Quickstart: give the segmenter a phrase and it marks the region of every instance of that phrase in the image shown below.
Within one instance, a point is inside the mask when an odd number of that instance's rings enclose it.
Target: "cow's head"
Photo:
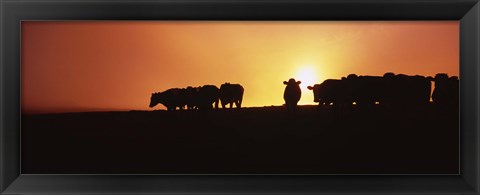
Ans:
[[[152,108],[157,105],[160,101],[161,93],[152,93],[150,100],[150,104],[149,107]]]
[[[288,86],[297,85],[301,84],[301,81],[294,81],[296,80],[292,78],[287,81],[289,82],[285,81],[283,83]]]

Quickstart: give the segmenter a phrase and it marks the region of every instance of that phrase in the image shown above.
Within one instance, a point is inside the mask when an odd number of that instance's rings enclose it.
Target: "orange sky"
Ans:
[[[328,21],[306,22],[248,22],[244,21],[204,22],[192,21],[176,22],[129,21],[119,22],[37,22],[22,22],[22,112],[27,113],[67,112],[112,110],[143,110],[164,109],[160,105],[152,109],[148,108],[151,93],[163,91],[169,88],[213,84],[219,86],[225,82],[242,84],[245,89],[243,106],[266,106],[283,104],[283,81],[293,77],[302,81],[302,98],[299,104],[313,104],[313,95],[306,87],[329,78],[338,78],[353,73],[360,75],[382,75],[386,72],[431,76],[439,72],[459,76],[459,25],[457,21],[351,22],[334,22]]]

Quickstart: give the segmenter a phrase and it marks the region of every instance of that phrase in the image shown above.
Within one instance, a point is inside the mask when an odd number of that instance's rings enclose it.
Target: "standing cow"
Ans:
[[[411,109],[425,108],[429,103],[430,99],[431,85],[431,77],[426,77],[418,75],[410,76],[403,74],[394,75],[393,73],[387,73],[383,76],[384,82],[384,93],[383,100],[386,106],[391,108],[404,109],[408,108]]]
[[[440,106],[455,107],[459,105],[459,81],[458,77],[454,76],[450,77],[446,74],[444,73],[440,73],[435,76],[434,80],[435,84],[435,88],[432,95],[432,99],[435,104]]]
[[[286,106],[288,111],[295,111],[296,109],[297,104],[301,97],[301,90],[299,85],[301,84],[301,81],[295,81],[295,79],[291,78],[288,82],[286,81],[283,82],[286,86],[284,93],[284,97],[285,103]]]
[[[384,81],[383,77],[377,76],[358,76],[354,74],[349,74],[346,79],[346,85],[345,87],[348,92],[349,100],[348,104],[352,104],[354,102],[360,107],[367,108],[371,108],[377,103],[383,102],[384,92],[385,92],[384,88]]]
[[[211,104],[215,104],[215,108],[218,108],[219,98],[219,88],[213,85],[203,85],[198,91],[198,103],[198,109],[203,110],[209,110],[213,109],[213,105]]]
[[[194,109],[198,109],[198,96],[199,88],[195,87],[188,86],[186,89],[186,95],[187,95],[186,99],[187,109],[191,110]]]
[[[241,106],[242,101],[243,97],[244,89],[240,84],[234,84],[226,83],[221,85],[220,89],[219,96],[221,102],[222,108],[225,108],[227,104],[230,104],[230,108],[232,108],[234,103],[237,108],[240,108]]]
[[[314,91],[314,102],[318,102],[321,105],[338,105],[339,108],[343,107],[347,108],[350,104],[365,108],[373,108],[377,103],[384,107],[411,108],[422,108],[428,105],[430,96],[431,86],[430,82],[432,78],[417,75],[411,76],[401,74],[397,75],[391,73],[387,73],[382,76],[358,76],[354,74],[350,74],[347,78],[343,77],[341,80],[333,79],[329,79],[320,84],[316,84],[307,88]],[[446,80],[442,76],[437,80]],[[441,100],[441,95],[438,96]],[[443,93],[441,90],[439,94]]]
[[[177,107],[181,110],[185,107],[186,103],[186,90],[184,89],[177,88],[173,88],[167,90],[163,92],[154,93],[151,95],[149,108],[150,107],[151,108],[155,106],[159,103],[163,104],[169,111],[175,110]]]
[[[320,84],[315,84],[313,87],[311,86],[306,87],[310,90],[313,90],[314,98],[314,102],[318,102],[320,107],[321,106],[325,105],[327,106],[332,105],[337,106],[341,106],[345,104],[348,100],[349,96],[347,95],[347,91],[348,87],[345,79],[340,80],[332,79],[328,79],[326,80]]]

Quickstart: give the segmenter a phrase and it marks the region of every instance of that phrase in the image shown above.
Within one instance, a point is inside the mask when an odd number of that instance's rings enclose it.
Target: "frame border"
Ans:
[[[84,0],[0,0],[0,156],[0,194],[49,194],[94,193],[98,194],[129,193],[135,194],[160,193],[292,193],[300,194],[321,193],[382,193],[480,194],[479,114],[480,89],[479,85],[480,67],[480,0],[393,0],[389,1],[375,0],[196,0]],[[33,175],[21,174],[20,164],[20,25],[21,20],[270,20],[298,21],[305,20],[460,20],[460,116],[461,152],[460,175],[274,175]]]

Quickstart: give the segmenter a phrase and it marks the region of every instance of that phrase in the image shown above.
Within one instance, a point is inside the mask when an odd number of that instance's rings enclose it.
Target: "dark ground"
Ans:
[[[457,174],[459,163],[459,129],[458,112],[441,112],[431,105],[427,110],[417,109],[406,111],[388,111],[378,108],[368,111],[356,110],[339,117],[327,110],[320,110],[314,106],[301,106],[295,116],[287,115],[283,107],[245,108],[238,110],[218,110],[205,114],[194,111],[177,111],[170,113],[163,111],[151,111],[111,112],[26,115],[22,116],[22,174],[70,174],[74,173],[83,174],[99,173],[104,174],[240,174]]]

